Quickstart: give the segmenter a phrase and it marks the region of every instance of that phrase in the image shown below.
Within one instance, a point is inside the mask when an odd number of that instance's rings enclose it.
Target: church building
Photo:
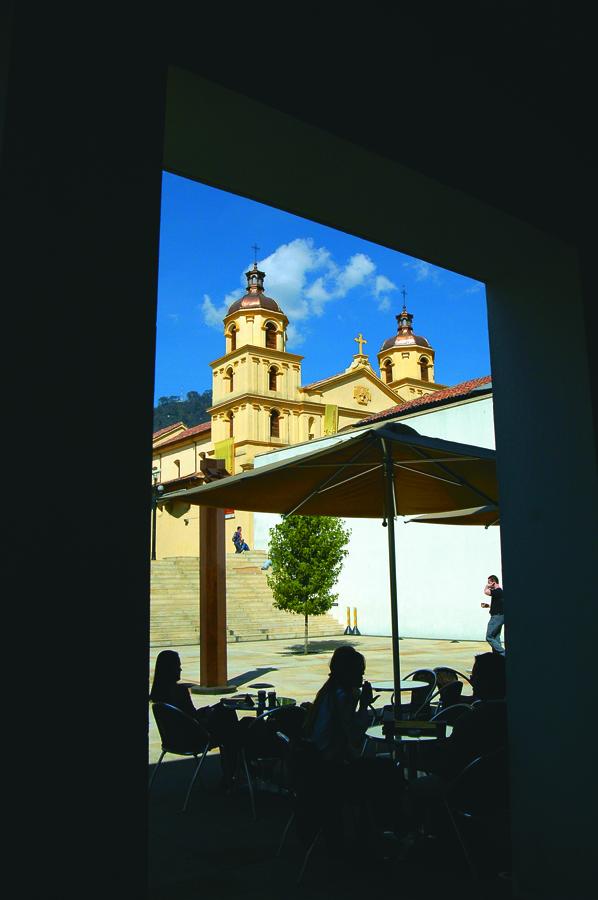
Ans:
[[[435,352],[425,337],[413,333],[413,316],[404,305],[397,319],[398,331],[384,342],[377,355],[376,371],[364,350],[365,339],[361,333],[354,339],[359,347],[344,371],[302,386],[301,367],[303,357],[286,351],[288,319],[278,302],[264,293],[265,274],[256,264],[246,273],[247,293],[231,304],[224,318],[224,354],[210,363],[212,377],[211,421],[188,429],[182,421],[162,429],[153,434],[153,471],[156,529],[155,547],[157,559],[170,556],[197,556],[199,543],[199,510],[179,500],[168,501],[168,493],[203,483],[202,459],[222,459],[229,475],[253,467],[253,460],[258,455],[332,434],[383,411],[447,387],[434,381]],[[227,511],[227,548],[233,553],[232,532],[241,524],[246,541],[253,547],[253,512]]]

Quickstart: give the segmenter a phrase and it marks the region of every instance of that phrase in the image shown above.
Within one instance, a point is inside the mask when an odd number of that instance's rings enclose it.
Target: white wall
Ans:
[[[397,572],[400,634],[405,637],[484,640],[489,613],[479,605],[485,600],[483,588],[490,573],[501,577],[500,527],[453,526],[410,523],[399,517],[396,523]],[[379,520],[353,518],[344,520],[352,531],[348,554],[336,588],[339,595],[338,618],[344,624],[346,620],[346,607],[357,608],[358,626],[362,634],[391,635],[387,532]],[[492,398],[487,396],[474,401],[400,418],[423,435],[494,449]],[[281,519],[278,515],[255,513],[255,547],[267,550],[269,529]],[[277,458],[294,457],[293,448],[285,448],[285,452],[277,451]],[[272,453],[261,457],[262,464],[272,461]]]
[[[269,538],[268,531],[276,524],[281,521],[281,516],[277,514],[265,513],[256,513],[254,515],[254,544],[256,550],[260,550],[267,551]]]
[[[404,519],[398,518],[395,530],[396,543],[399,633],[404,637],[436,638],[466,640],[484,640],[489,613],[479,606],[486,599],[482,590],[490,573],[501,577],[499,527],[492,528],[404,523]],[[339,595],[339,619],[345,622],[345,606],[357,607],[358,627],[362,634],[391,635],[387,531],[378,520],[350,519],[345,522],[352,530],[350,552],[345,562],[337,587]]]

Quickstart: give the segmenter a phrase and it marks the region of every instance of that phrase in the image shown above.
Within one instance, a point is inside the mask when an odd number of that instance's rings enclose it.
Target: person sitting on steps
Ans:
[[[235,545],[236,553],[241,553],[244,551],[249,551],[250,549],[246,542],[244,540],[242,532],[242,527],[239,525],[233,535],[232,540]]]

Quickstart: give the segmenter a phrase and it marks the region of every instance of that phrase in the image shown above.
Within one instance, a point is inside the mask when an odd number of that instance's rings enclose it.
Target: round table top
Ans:
[[[257,699],[256,695],[244,694],[235,698],[224,698],[220,701],[226,707],[242,711],[250,710],[257,712],[258,708]],[[276,698],[276,707],[289,706],[295,706],[297,701],[293,698],[278,696]],[[265,712],[270,708],[266,698],[266,707],[261,711]]]
[[[439,739],[437,735],[408,735],[403,734],[399,735],[395,735],[395,740],[400,741],[430,741]],[[386,737],[383,733],[383,725],[377,725],[371,727],[366,730],[366,735],[370,738],[376,740],[386,740]],[[453,727],[447,724],[445,737],[449,737],[452,733]]]
[[[404,680],[402,679],[400,683],[400,687],[401,691],[411,690],[429,686],[427,682],[409,679]],[[373,681],[371,684],[374,691],[394,691],[394,681]]]

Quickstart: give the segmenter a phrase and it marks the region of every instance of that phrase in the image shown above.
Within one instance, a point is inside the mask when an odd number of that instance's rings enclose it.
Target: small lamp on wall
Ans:
[[[156,560],[156,543],[157,521],[157,507],[164,491],[164,485],[157,483],[160,471],[154,470],[152,473],[153,482],[152,487],[152,531],[151,554],[151,560]]]

